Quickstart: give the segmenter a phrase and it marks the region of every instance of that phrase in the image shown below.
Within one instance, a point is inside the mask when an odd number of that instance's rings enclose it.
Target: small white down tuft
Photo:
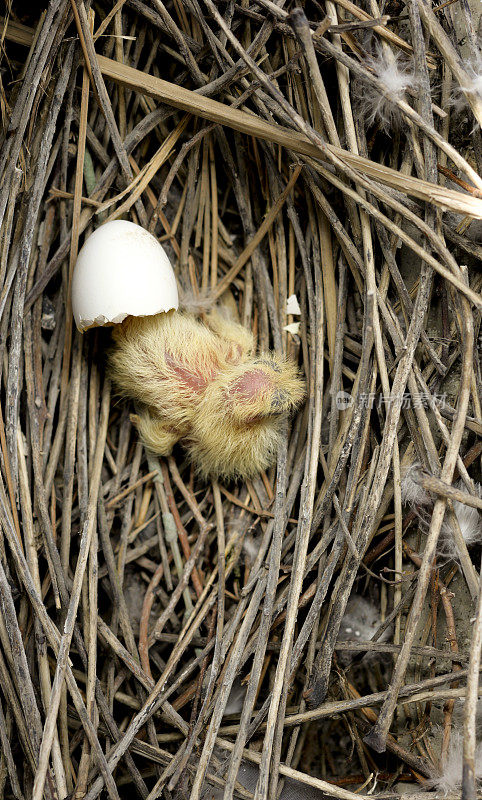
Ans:
[[[341,623],[338,636],[338,642],[364,642],[370,642],[378,629],[382,621],[379,609],[371,602],[360,595],[354,594],[349,599]],[[337,656],[341,664],[346,665],[352,660],[351,651],[340,651]],[[368,651],[363,658],[364,663],[380,660],[381,654],[376,651]],[[391,626],[382,633],[377,642],[382,643],[389,639],[391,632]]]
[[[416,88],[416,80],[412,62],[402,55],[394,55],[393,58],[388,58],[383,51],[378,51],[375,56],[370,56],[366,61],[366,65],[380,81],[383,86],[382,92],[372,84],[356,82],[355,89],[359,91],[358,104],[369,127],[376,121],[386,133],[392,128],[401,125],[401,114],[396,105],[397,101],[404,100],[407,92]]]
[[[456,517],[460,527],[463,538],[468,548],[482,542],[482,515],[477,509],[460,502],[454,501],[453,506]],[[437,548],[438,554],[449,560],[459,561],[459,557],[453,536],[451,525],[447,517],[443,524]],[[478,483],[474,484],[475,495],[482,499],[482,485]],[[465,490],[464,483],[460,480],[456,486],[461,490]]]
[[[463,736],[461,731],[456,729],[452,733],[447,758],[440,773],[434,773],[424,786],[429,789],[434,789],[443,796],[453,793],[460,789],[462,782],[463,756]],[[479,743],[476,748],[475,755],[475,777],[478,784],[482,779],[482,743]]]
[[[412,507],[431,505],[432,500],[429,494],[422,486],[421,479],[422,468],[419,462],[415,462],[408,467],[404,472],[401,482],[401,498],[403,503]]]
[[[460,84],[460,87],[455,91],[458,98],[460,93],[478,95],[482,100],[482,54],[477,54],[477,56],[467,63],[464,64],[465,69],[468,79],[465,83]]]

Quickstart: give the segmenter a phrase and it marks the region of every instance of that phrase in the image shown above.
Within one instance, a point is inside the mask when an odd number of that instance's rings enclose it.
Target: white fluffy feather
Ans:
[[[401,485],[401,493],[402,503],[409,505],[412,507],[419,506],[425,506],[432,503],[431,497],[421,484],[421,466],[417,461],[408,467],[402,476]]]
[[[360,595],[352,595],[348,601],[341,625],[338,639],[342,641],[369,641],[376,631],[380,624],[380,616],[379,611],[376,606]]]
[[[244,539],[243,544],[243,551],[247,558],[249,564],[253,564],[257,556],[260,548],[261,539],[257,539],[247,534]]]
[[[454,727],[462,729],[464,723],[465,705],[465,698],[457,698],[455,701],[453,713],[453,721]],[[476,706],[476,713],[475,717],[476,727],[476,733],[477,739],[482,739],[482,699],[478,699]]]
[[[461,531],[463,537],[468,547],[471,547],[478,543],[482,543],[482,516],[478,510],[458,501],[454,501],[453,506]],[[458,555],[454,540],[450,524],[447,519],[443,524],[437,549],[439,555],[451,560],[458,560]],[[475,494],[482,499],[482,485],[478,483],[474,484]],[[456,487],[465,490],[463,482],[459,481]]]
[[[427,783],[427,788],[434,788],[445,796],[460,789],[462,781],[463,753],[463,738],[462,733],[458,730],[454,730],[451,736],[448,755],[446,761],[440,774],[434,773]],[[475,757],[475,777],[479,783],[482,779],[482,743],[479,743],[476,748]]]
[[[415,76],[412,63],[401,55],[397,55],[392,59],[388,59],[384,52],[380,50],[376,55],[367,59],[367,65],[384,86],[382,93],[374,85],[365,83],[360,84],[359,106],[368,125],[372,125],[376,119],[383,130],[387,131],[392,127],[400,123],[400,113],[394,102],[404,99],[406,92],[416,87]]]
[[[360,595],[353,594],[349,599],[346,608],[340,627],[338,637],[338,642],[370,642],[381,623],[380,610],[372,603]],[[343,665],[352,659],[350,652],[342,651],[337,655]],[[364,657],[364,661],[380,658],[380,653],[374,652],[368,652]],[[380,637],[378,641],[383,642],[389,638],[391,629],[387,628]]]
[[[480,55],[471,62],[466,63],[464,66],[469,79],[465,84],[461,84],[457,94],[461,91],[467,93],[478,95],[482,98],[482,55]]]

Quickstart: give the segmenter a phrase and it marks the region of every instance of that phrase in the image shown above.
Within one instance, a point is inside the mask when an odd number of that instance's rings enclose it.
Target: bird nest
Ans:
[[[10,0],[2,20],[0,234],[2,414],[0,418],[0,796],[7,798],[252,798],[399,797],[406,789],[475,797],[482,759],[477,739],[482,604],[480,594],[482,378],[480,358],[482,177],[482,72],[476,3],[448,1],[433,9],[426,0],[288,2],[278,0],[50,1],[44,11]],[[77,333],[71,311],[72,277],[78,251],[93,229],[118,217],[135,222],[157,237],[173,263],[183,303],[201,321],[220,306],[251,333],[257,350],[298,366],[307,395],[278,433],[274,465],[236,481],[199,471],[181,444],[163,454],[145,446],[137,430],[133,403],[118,391],[105,367],[112,337],[108,328]]]

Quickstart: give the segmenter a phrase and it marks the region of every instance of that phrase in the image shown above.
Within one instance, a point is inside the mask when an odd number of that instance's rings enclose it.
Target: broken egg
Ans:
[[[72,310],[77,327],[81,332],[92,327],[120,323],[128,316],[150,316],[178,308],[179,302],[176,280],[169,258],[155,237],[140,226],[129,221],[113,220],[101,226],[87,239],[78,255],[73,274],[72,285]]]

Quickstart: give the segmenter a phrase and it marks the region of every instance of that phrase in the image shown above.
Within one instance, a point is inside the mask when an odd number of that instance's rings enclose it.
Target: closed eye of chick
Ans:
[[[206,477],[249,478],[271,466],[275,461],[285,420],[301,403],[305,396],[305,386],[295,363],[272,352],[255,354],[252,334],[241,325],[215,311],[207,316],[205,324],[189,313],[171,312],[145,317],[129,317],[114,329],[114,345],[109,358],[111,376],[118,389],[137,403],[140,411],[132,416],[142,440],[150,450],[160,455],[169,455],[177,442],[181,442],[200,473]]]

